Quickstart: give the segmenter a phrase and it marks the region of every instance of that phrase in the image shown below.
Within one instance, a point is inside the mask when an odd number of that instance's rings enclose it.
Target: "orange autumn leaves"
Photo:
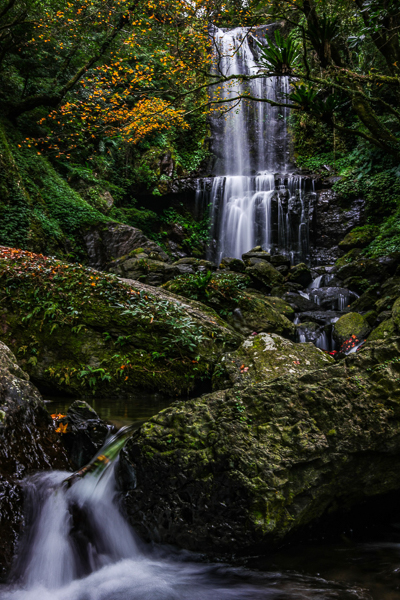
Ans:
[[[45,135],[38,139],[29,138],[24,141],[28,146],[35,145],[39,153],[44,150],[58,157],[64,154],[68,159],[70,151],[105,138],[115,138],[134,145],[153,133],[176,129],[188,129],[186,118],[187,104],[181,95],[198,85],[201,71],[208,72],[210,59],[208,16],[214,9],[211,0],[198,0],[188,3],[183,0],[166,0],[140,1],[134,4],[124,0],[93,0],[86,2],[72,0],[61,4],[52,13],[49,9],[36,25],[31,40],[32,48],[54,54],[54,60],[68,64],[70,55],[73,59],[87,47],[88,57],[96,51],[92,41],[101,34],[104,38],[111,37],[123,19],[124,25],[107,53],[82,73],[78,81],[58,107],[40,120],[40,124],[47,130]],[[195,98],[190,108],[203,103],[204,98]]]

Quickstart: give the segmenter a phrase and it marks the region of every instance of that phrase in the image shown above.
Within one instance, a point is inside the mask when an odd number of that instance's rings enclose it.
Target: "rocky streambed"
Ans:
[[[55,427],[45,410],[38,390],[28,380],[29,375],[42,391],[83,397],[115,395],[127,398],[141,391],[161,390],[178,400],[142,425],[122,453],[118,477],[127,516],[137,532],[146,540],[171,543],[186,549],[226,554],[263,552],[299,538],[312,526],[322,526],[330,516],[399,490],[400,316],[400,273],[396,254],[378,260],[364,257],[355,239],[346,242],[355,245],[334,265],[291,265],[287,257],[254,248],[240,259],[224,258],[218,266],[202,259],[186,258],[174,262],[144,244],[104,266],[108,273],[9,248],[1,248],[0,273],[3,289],[1,311],[2,337],[14,354],[3,344],[1,417],[2,463],[0,531],[3,573],[7,572],[23,523],[21,479],[36,469],[81,467],[101,444],[108,430],[86,404]]]

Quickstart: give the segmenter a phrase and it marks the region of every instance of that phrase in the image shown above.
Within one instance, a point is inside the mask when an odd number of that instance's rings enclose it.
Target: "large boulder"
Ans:
[[[98,227],[92,229],[82,237],[86,247],[88,258],[88,264],[92,267],[99,269],[105,268],[107,264],[116,259],[128,256],[132,251],[140,249],[146,254],[147,258],[168,262],[170,260],[167,254],[154,242],[146,237],[141,230],[127,225],[110,221]]]
[[[371,327],[366,319],[361,315],[353,311],[342,316],[334,323],[332,332],[334,340],[341,346],[346,341],[352,338],[356,340],[361,341],[368,335],[371,330]]]
[[[128,256],[115,260],[107,265],[107,271],[115,274],[123,278],[137,280],[152,286],[159,286],[180,274],[180,270],[175,266],[159,260],[150,259],[140,248],[139,251],[133,251]]]
[[[253,382],[264,382],[288,374],[300,374],[306,371],[321,368],[332,362],[333,358],[328,355],[311,343],[296,344],[276,334],[261,333],[247,338],[236,351],[225,354],[215,369],[213,379],[213,389],[225,389],[234,385]]]
[[[283,275],[268,262],[266,260],[258,259],[253,259],[259,261],[246,267],[245,273],[251,278],[255,287],[269,292],[273,287],[283,283],[284,279]]]
[[[23,494],[20,480],[36,470],[53,468],[64,469],[69,468],[69,463],[59,435],[55,431],[53,424],[38,390],[29,381],[29,376],[18,365],[15,357],[4,343],[0,341],[0,580],[4,580],[9,569],[23,523]]]
[[[308,286],[312,281],[312,276],[310,268],[304,263],[299,263],[291,268],[289,274],[289,281],[299,284],[304,287]]]
[[[158,414],[142,426],[137,437],[129,442],[122,454],[122,471],[134,469],[137,485],[126,491],[125,505],[130,521],[138,533],[148,540],[174,544],[194,550],[243,553],[254,550],[270,549],[328,514],[360,503],[372,496],[400,489],[400,386],[400,338],[374,343],[336,363],[298,376],[285,376],[269,382],[233,388],[175,404]]]
[[[209,307],[133,280],[122,280],[113,275],[100,272],[26,252],[0,248],[0,280],[5,293],[0,314],[0,325],[4,339],[17,355],[20,363],[29,373],[39,387],[47,392],[64,392],[80,397],[94,394],[127,396],[141,390],[154,390],[171,395],[188,391],[211,376],[212,370],[222,353],[237,347],[241,341],[240,336]]]

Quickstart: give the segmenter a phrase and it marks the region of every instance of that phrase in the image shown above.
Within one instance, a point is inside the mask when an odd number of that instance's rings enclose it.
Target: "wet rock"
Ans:
[[[284,282],[284,278],[282,274],[277,271],[269,262],[262,260],[258,263],[248,267],[246,267],[245,273],[250,276],[255,286],[268,292],[275,286]]]
[[[392,311],[393,322],[399,331],[400,333],[400,296],[394,303]]]
[[[361,277],[366,280],[371,284],[377,283],[382,281],[389,276],[384,264],[383,266],[377,259],[359,259],[343,266],[338,270],[337,275],[338,278],[344,280],[351,277]]]
[[[299,294],[292,292],[286,292],[281,298],[286,302],[297,312],[315,311],[320,310],[317,304],[311,300]]]
[[[270,261],[272,265],[276,268],[281,267],[286,267],[290,268],[291,265],[290,258],[282,254],[274,254],[276,255],[271,255]]]
[[[223,257],[220,264],[220,269],[226,269],[235,272],[244,273],[246,267],[243,261],[239,259],[231,257]]]
[[[171,395],[192,388],[211,377],[212,366],[222,353],[240,345],[241,337],[211,309],[193,300],[180,297],[165,290],[128,279],[123,279],[76,265],[72,266],[40,255],[20,253],[11,260],[4,250],[0,262],[0,279],[3,286],[14,290],[1,305],[0,322],[4,340],[19,353],[21,363],[37,384],[47,393],[66,393],[80,398],[95,395],[105,397],[114,396],[125,397],[142,390],[157,391]],[[57,273],[57,312],[49,319],[45,313],[52,282],[48,277],[48,272]],[[21,296],[36,316],[29,321],[29,327],[22,323],[22,317],[26,316],[26,308],[21,312]],[[25,275],[21,282],[21,271]]]
[[[66,417],[61,421],[68,426],[66,432],[62,437],[62,439],[74,468],[78,469],[82,467],[90,461],[98,450],[102,447],[110,430],[107,425],[87,402],[80,400],[75,400],[68,409]]]
[[[261,251],[251,251],[246,253],[242,255],[242,259],[246,266],[249,266],[253,264],[256,264],[256,262],[261,261],[271,262],[271,256],[268,252],[260,250]]]
[[[301,322],[305,322],[310,321],[314,322],[320,325],[324,325],[329,324],[336,321],[341,315],[341,313],[336,311],[322,311],[319,310],[311,312],[308,311],[299,313],[298,316]]]
[[[134,467],[138,485],[125,494],[125,506],[131,523],[144,539],[174,544],[197,551],[244,553],[272,549],[312,524],[323,522],[325,516],[361,503],[367,498],[400,489],[400,414],[395,408],[400,401],[399,374],[400,338],[370,344],[339,362],[317,370],[278,378],[268,382],[233,388],[175,404],[154,417],[141,427],[138,437],[128,442],[123,452]]]
[[[372,341],[388,339],[396,335],[397,329],[393,320],[394,319],[389,319],[384,321],[373,330],[367,338],[367,342],[372,342]]]
[[[183,266],[188,265],[192,268],[194,272],[201,272],[214,271],[218,268],[215,264],[210,261],[202,259],[191,257],[187,257],[178,260],[172,264],[179,269]]]
[[[334,360],[311,343],[297,344],[278,335],[262,333],[255,336],[249,336],[235,352],[225,354],[214,370],[213,382],[213,389],[225,389],[234,385],[253,382],[264,382],[286,374],[298,374],[325,366]]]
[[[334,323],[332,335],[334,339],[340,346],[347,340],[348,340],[354,336],[358,341],[364,340],[369,333],[370,333],[371,329],[370,325],[364,317],[358,313],[350,312],[340,317],[339,320]]]
[[[352,312],[363,312],[375,309],[375,306],[380,293],[380,288],[379,284],[375,284],[369,288],[356,300],[352,304]]]
[[[343,310],[351,304],[357,298],[356,294],[345,288],[337,287],[327,287],[325,288],[319,288],[314,290],[310,290],[310,298],[323,309],[332,310]]]
[[[113,222],[110,222],[100,227],[91,230],[83,236],[83,240],[86,246],[89,266],[100,269],[105,269],[108,263],[123,257],[127,257],[132,251],[140,249],[146,254],[147,258],[167,262],[170,260],[168,256],[157,244],[146,237],[141,230],[130,226]]]
[[[159,286],[183,272],[178,266],[172,265],[161,261],[149,259],[146,254],[136,252],[128,256],[108,264],[108,271],[126,279],[134,279],[153,286]],[[190,272],[195,272],[189,264],[186,269]]]
[[[30,473],[42,469],[69,469],[69,462],[59,436],[55,431],[50,417],[45,408],[44,402],[35,386],[29,381],[29,377],[18,365],[15,357],[6,345],[0,341],[0,580],[4,580],[10,566],[23,523],[22,495],[21,479]]]
[[[297,325],[297,335],[299,343],[310,342],[315,345],[322,332],[322,326],[315,322],[309,321],[305,321]]]
[[[290,269],[289,277],[289,281],[293,283],[297,283],[305,287],[311,283],[312,279],[311,272],[309,267],[303,263],[299,263]]]
[[[278,272],[279,272],[285,277],[288,275],[290,270],[288,266],[282,265],[278,265],[275,267]]]
[[[322,189],[319,193],[315,213],[315,217],[310,223],[310,231],[311,259],[314,264],[326,264],[330,262],[334,262],[343,252],[339,246],[339,244],[347,234],[354,228],[364,224],[365,220],[364,211],[365,202],[359,199],[352,201],[344,210],[341,204],[340,196],[332,189]]]

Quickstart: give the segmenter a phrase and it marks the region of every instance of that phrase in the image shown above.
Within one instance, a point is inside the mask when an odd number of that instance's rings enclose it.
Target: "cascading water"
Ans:
[[[223,600],[269,600],[301,597],[318,600],[334,600],[339,592],[344,600],[354,599],[353,590],[339,584],[321,579],[288,573],[252,573],[248,570],[221,565],[194,563],[195,555],[168,549],[146,547],[136,536],[120,512],[117,500],[116,470],[118,466],[118,453],[124,442],[118,434],[109,440],[92,462],[85,468],[73,475],[65,472],[48,472],[35,475],[26,481],[26,532],[19,549],[12,585],[0,586],[0,599],[5,600],[189,600],[208,600],[213,597]]]
[[[215,169],[216,174],[210,195],[211,211],[211,236],[214,241],[210,246],[209,258],[218,262],[224,256],[240,257],[245,252],[258,245],[271,252],[281,252],[291,256],[292,262],[308,259],[308,228],[310,195],[316,196],[311,185],[307,190],[304,178],[288,174],[290,163],[290,147],[287,129],[287,109],[264,102],[242,101],[240,106],[233,99],[247,93],[256,98],[269,99],[275,102],[284,102],[289,91],[289,81],[287,77],[264,77],[247,81],[227,84],[214,95],[220,100],[226,100],[225,114],[211,117],[211,125],[213,133],[213,150],[217,158]],[[256,75],[260,68],[257,62],[257,41],[262,41],[268,28],[261,28],[252,32],[244,27],[225,32],[217,28],[214,32],[214,72],[228,76],[233,74]]]

